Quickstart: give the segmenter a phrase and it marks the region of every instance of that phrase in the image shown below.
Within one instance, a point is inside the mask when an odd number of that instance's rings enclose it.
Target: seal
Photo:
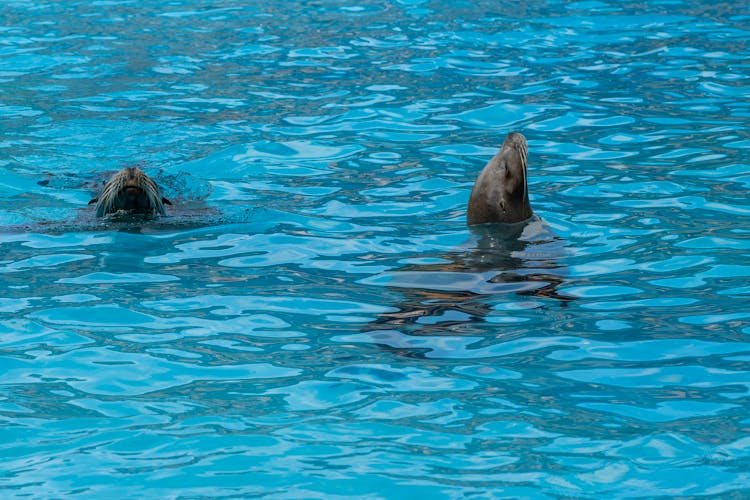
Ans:
[[[122,211],[128,214],[135,214],[152,216],[156,214],[166,215],[164,204],[172,205],[171,201],[161,195],[160,191],[154,180],[137,167],[126,167],[115,174],[105,184],[99,196],[90,200],[88,204],[96,203],[96,217],[102,217],[110,214],[114,214]]]
[[[512,132],[507,135],[498,153],[488,162],[479,175],[474,184],[470,197],[467,210],[467,225],[473,225],[489,223],[516,223],[528,220],[533,214],[529,201],[527,182],[527,166],[528,148],[526,138],[520,133]]]

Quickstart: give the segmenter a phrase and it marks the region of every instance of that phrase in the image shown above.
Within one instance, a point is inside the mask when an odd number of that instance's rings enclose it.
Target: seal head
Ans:
[[[166,215],[164,204],[172,205],[169,200],[161,195],[160,191],[154,180],[137,167],[127,167],[116,173],[110,180],[106,182],[99,196],[90,200],[89,204],[96,203],[96,216],[100,217],[121,212],[129,214],[135,214],[152,216],[156,214]]]
[[[467,215],[467,225],[472,225],[488,223],[514,223],[526,221],[533,214],[529,201],[527,182],[527,166],[528,148],[526,140],[522,134],[513,132],[507,135],[500,150],[487,164],[479,175],[473,187],[468,204]]]

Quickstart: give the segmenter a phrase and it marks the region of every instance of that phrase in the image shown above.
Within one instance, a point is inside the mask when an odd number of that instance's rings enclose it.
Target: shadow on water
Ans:
[[[567,270],[563,262],[566,252],[563,240],[556,236],[543,220],[536,216],[527,221],[515,224],[487,224],[470,227],[470,239],[455,251],[420,259],[415,263],[395,271],[389,271],[365,280],[366,284],[376,284],[397,290],[404,295],[404,300],[396,305],[397,311],[383,314],[368,325],[364,331],[393,330],[412,335],[460,335],[466,325],[483,320],[493,309],[491,302],[499,296],[509,294],[554,299],[564,308],[574,297],[559,293],[557,289],[564,281]]]

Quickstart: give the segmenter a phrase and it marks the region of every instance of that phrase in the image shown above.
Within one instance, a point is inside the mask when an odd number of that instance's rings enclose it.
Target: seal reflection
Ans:
[[[567,271],[564,263],[565,245],[538,216],[532,216],[528,221],[514,224],[486,224],[469,226],[471,234],[468,241],[455,251],[431,256],[440,263],[407,266],[398,270],[384,273],[377,278],[378,282],[385,282],[388,288],[399,291],[405,298],[395,306],[396,312],[382,314],[367,326],[365,331],[396,330],[403,334],[418,335],[462,335],[472,333],[472,326],[492,312],[493,308],[488,299],[505,294],[513,294],[557,300],[562,308],[575,298],[558,292],[557,288],[564,282]]]

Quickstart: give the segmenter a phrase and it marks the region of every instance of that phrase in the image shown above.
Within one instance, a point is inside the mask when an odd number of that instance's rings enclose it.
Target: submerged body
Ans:
[[[467,210],[467,221],[468,225],[491,223],[516,223],[528,220],[533,214],[529,201],[527,182],[527,168],[528,148],[526,140],[521,133],[508,133],[500,150],[487,164],[479,175],[473,187],[470,197]]]
[[[161,195],[160,191],[154,180],[137,167],[127,167],[116,173],[105,185],[98,197],[92,199],[89,204],[96,203],[96,216],[100,217],[121,212],[132,214],[153,216],[154,215],[166,215],[164,204],[172,205],[169,200]]]

